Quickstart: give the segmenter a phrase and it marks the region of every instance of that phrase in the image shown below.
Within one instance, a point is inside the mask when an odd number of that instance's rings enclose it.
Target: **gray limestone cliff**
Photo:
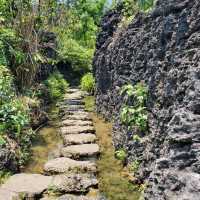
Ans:
[[[114,119],[113,140],[116,149],[123,148],[127,150],[128,154],[128,163],[136,159],[142,161],[137,175],[139,180],[143,181],[147,181],[148,185],[145,191],[145,199],[152,200],[196,200],[200,198],[200,84],[200,1],[196,0],[158,0],[153,11],[147,15],[142,14],[138,14],[126,29],[119,31],[117,27],[121,19],[120,10],[110,11],[104,17],[101,24],[102,30],[98,36],[97,47],[93,63],[97,89],[96,94],[97,111],[102,114],[108,119]],[[119,115],[123,102],[123,98],[119,93],[121,87],[128,83],[135,84],[140,81],[144,81],[149,89],[149,94],[147,103],[148,115],[148,133],[142,137],[142,141],[139,143],[132,140],[133,133],[121,124]]]

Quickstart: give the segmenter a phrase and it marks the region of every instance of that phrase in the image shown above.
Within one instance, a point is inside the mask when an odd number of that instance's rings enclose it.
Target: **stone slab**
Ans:
[[[37,196],[43,193],[48,187],[51,183],[52,181],[52,177],[50,176],[45,176],[38,174],[30,174],[20,173],[22,174],[17,174],[12,176],[7,180],[5,184],[2,185],[0,189],[3,190],[18,194],[23,194],[28,198],[32,198]]]
[[[76,159],[82,157],[88,157],[97,156],[100,152],[99,146],[96,144],[84,144],[80,145],[73,145],[65,147],[61,149],[61,154],[65,157],[72,158]]]
[[[48,174],[52,174],[65,173],[72,171],[85,172],[96,172],[97,170],[96,164],[94,162],[88,161],[79,161],[73,160],[69,158],[61,157],[62,158],[57,158],[49,161],[46,163],[44,167],[44,171],[48,173]]]
[[[67,175],[59,175],[55,176],[52,183],[52,187],[57,191],[62,192],[70,192],[70,193],[74,192],[79,193],[88,192],[90,187],[94,187],[98,185],[98,181],[97,180],[93,175],[87,174],[69,174]]]
[[[95,135],[90,133],[85,133],[87,134],[82,133],[84,134],[73,134],[65,135],[63,136],[64,146],[80,144],[89,144],[94,143],[97,139]]]
[[[88,120],[89,121],[85,120],[74,120],[66,119],[68,120],[64,120],[60,123],[62,127],[63,126],[76,126],[74,125],[81,126],[92,126],[93,125],[92,121]]]
[[[74,134],[87,133],[95,133],[95,131],[94,126],[64,126],[66,127],[61,127],[60,130],[62,135],[70,134]]]

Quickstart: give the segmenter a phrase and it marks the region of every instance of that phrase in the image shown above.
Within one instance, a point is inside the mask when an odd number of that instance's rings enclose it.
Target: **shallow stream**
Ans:
[[[112,124],[105,122],[102,118],[97,116],[94,112],[91,112],[91,116],[93,120],[96,131],[97,136],[99,145],[101,149],[101,153],[100,157],[97,162],[98,168],[99,189],[102,194],[109,200],[139,200],[140,193],[136,189],[128,180],[124,175],[124,171],[123,166],[121,162],[115,158],[115,153],[114,148],[112,144]],[[61,139],[59,135],[58,129],[56,128],[55,123],[51,123],[39,130],[38,135],[33,145],[32,150],[32,157],[28,165],[25,167],[24,172],[29,173],[43,173],[43,167],[46,161],[51,158],[52,155],[55,154],[58,147],[61,143]],[[87,110],[92,111],[94,104],[94,97],[86,97],[85,100]],[[56,113],[54,106],[50,111],[50,116],[52,112]],[[87,196],[93,196],[92,193],[96,191],[91,191]]]

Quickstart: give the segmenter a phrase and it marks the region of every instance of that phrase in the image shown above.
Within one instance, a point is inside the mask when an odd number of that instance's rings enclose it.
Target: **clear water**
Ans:
[[[139,200],[141,193],[137,190],[137,186],[130,183],[127,177],[127,170],[123,168],[122,162],[115,158],[115,152],[114,148],[112,144],[112,124],[104,121],[105,120],[98,116],[93,112],[91,112],[91,116],[93,120],[97,135],[99,144],[101,149],[101,154],[99,159],[97,163],[98,167],[98,171],[99,187],[100,192],[106,196],[108,200]],[[85,100],[87,110],[92,111],[94,110],[94,97],[86,97]]]
[[[137,191],[137,187],[130,183],[125,175],[126,171],[125,171],[121,162],[115,158],[114,154],[115,154],[114,148],[112,144],[112,124],[105,122],[102,118],[98,117],[95,113],[91,112],[91,116],[94,122],[95,127],[98,140],[101,150],[101,154],[99,160],[97,161],[98,169],[99,189],[102,194],[106,196],[108,200],[140,200],[140,192]],[[54,125],[52,125],[43,128],[40,130],[32,148],[33,155],[29,163],[24,170],[24,172],[31,173],[42,173],[44,164],[48,159],[51,153],[56,150],[61,142],[57,129]],[[94,97],[85,97],[86,108],[89,112],[94,110]],[[89,192],[88,196],[95,196],[99,192],[93,189]]]
[[[50,115],[50,119],[52,116],[52,121],[50,121],[49,125],[46,126],[40,129],[37,133],[37,135],[33,143],[33,145],[31,149],[32,153],[31,159],[30,160],[26,166],[22,171],[26,173],[43,173],[43,168],[45,163],[58,151],[59,147],[62,143],[61,138],[55,124],[56,120],[55,121],[56,116],[58,120],[58,111],[56,107],[52,106],[49,111]]]

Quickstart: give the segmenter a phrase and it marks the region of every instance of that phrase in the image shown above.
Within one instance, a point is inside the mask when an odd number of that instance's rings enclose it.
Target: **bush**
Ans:
[[[54,72],[45,82],[46,87],[47,85],[48,90],[48,94],[51,102],[54,101],[55,101],[63,97],[64,94],[69,85],[67,82],[59,72]]]
[[[81,82],[81,89],[84,91],[88,91],[86,92],[93,93],[94,91],[95,85],[95,81],[93,75],[90,73],[88,73],[82,77]]]
[[[14,89],[13,81],[13,77],[11,75],[9,70],[4,66],[0,66],[0,146],[3,147],[9,145],[10,141],[15,141],[16,144],[17,142],[17,146],[15,150],[16,152],[16,157],[18,158],[19,164],[19,165],[23,165],[26,160],[27,162],[27,155],[29,155],[30,148],[32,138],[34,134],[32,130],[29,126],[29,121],[28,108],[23,102],[20,98],[18,98]]]
[[[75,40],[70,38],[65,37],[67,38],[63,39],[62,40],[62,45],[60,45],[59,54],[61,60],[65,60],[67,62],[71,63],[72,67],[73,68],[75,72],[84,72],[84,73],[88,72],[91,68],[92,62],[92,58],[94,53],[94,49],[87,48],[78,43],[79,42]]]

